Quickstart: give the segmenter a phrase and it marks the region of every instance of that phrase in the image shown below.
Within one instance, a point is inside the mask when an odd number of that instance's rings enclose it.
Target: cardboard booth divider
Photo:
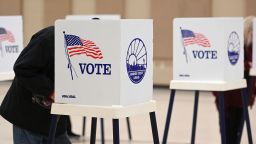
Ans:
[[[203,82],[207,83],[212,82],[227,82],[238,81],[243,78],[244,67],[243,63],[244,59],[243,38],[243,18],[176,18],[173,22],[173,80],[177,81],[192,82]]]
[[[127,19],[125,20],[57,20],[55,24],[55,91],[56,95],[55,100],[56,103],[62,103],[86,105],[106,106],[119,105],[130,105],[147,102],[152,99],[153,91],[153,25],[152,20],[146,19],[143,20]]]
[[[0,16],[0,81],[8,80],[12,80],[13,79],[15,74],[14,75],[13,67],[15,62],[23,48],[23,28],[22,17],[20,16]]]

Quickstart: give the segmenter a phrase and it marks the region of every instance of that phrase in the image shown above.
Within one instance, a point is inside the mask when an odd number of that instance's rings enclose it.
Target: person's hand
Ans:
[[[49,100],[53,102],[54,102],[55,96],[54,90],[49,97]]]
[[[49,109],[51,109],[51,106],[54,101],[54,92],[51,92],[53,93],[49,96],[45,98],[41,97],[43,96],[34,95],[32,98],[32,102],[37,104],[44,108]]]
[[[54,91],[53,91],[50,96],[42,101],[42,104],[48,109],[50,109],[52,104],[54,101],[55,96]]]

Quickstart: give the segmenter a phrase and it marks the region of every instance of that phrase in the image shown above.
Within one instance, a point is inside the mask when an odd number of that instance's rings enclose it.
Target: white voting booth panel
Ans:
[[[198,82],[203,82],[207,83],[212,82],[230,82],[239,81],[243,79],[243,73],[244,69],[243,64],[244,57],[243,42],[243,18],[176,18],[173,22],[173,81]]]
[[[153,27],[152,20],[58,20],[55,24],[55,103],[65,103],[83,105],[109,106],[116,105],[129,105],[147,102],[152,99],[153,85]]]
[[[116,20],[120,19],[120,15],[109,15],[105,14],[107,15],[68,15],[64,18],[67,20],[91,20],[93,18],[98,18],[102,20],[107,20],[111,19],[112,20]]]
[[[251,74],[256,76],[256,19],[254,16],[253,21],[253,25],[252,29],[253,29],[252,33],[253,37],[252,36],[253,39],[253,43],[252,41],[253,47],[253,53],[252,64],[253,62],[252,70],[250,72]]]
[[[23,38],[22,21],[22,17],[20,16],[0,16],[0,81],[3,80],[10,80],[14,78],[13,66],[18,56],[22,50],[23,48]]]
[[[253,41],[252,42],[253,48],[252,52],[253,50],[252,63],[252,68],[250,70],[250,75],[252,76],[256,76],[256,19],[254,16],[253,20],[252,31],[252,35]]]

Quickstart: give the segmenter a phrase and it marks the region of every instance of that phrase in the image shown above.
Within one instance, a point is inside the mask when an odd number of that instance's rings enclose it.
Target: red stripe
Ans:
[[[70,51],[71,48],[68,48],[69,51],[68,52],[69,56],[71,57],[76,55],[85,54],[88,56],[95,58],[99,58],[99,59],[103,58],[101,51],[99,50],[94,51],[93,49],[89,49],[89,51],[87,48],[81,47],[75,47],[77,48],[72,48],[72,51],[71,49]]]
[[[89,56],[96,59],[99,58],[97,59],[101,59],[104,57],[101,55],[96,55],[96,56],[92,54],[88,53],[84,51],[83,52],[75,53],[71,54],[70,57],[77,55],[84,54],[87,56]]]
[[[69,55],[74,55],[72,54],[77,53],[84,52],[89,53],[96,56],[98,55],[102,55],[102,53],[97,53],[84,50],[79,50],[75,51],[69,52]]]
[[[97,47],[95,48],[91,48],[87,46],[76,45],[76,46],[69,47],[68,50],[81,49],[86,49],[94,51],[99,51],[101,50]]]
[[[92,48],[78,47],[74,47],[76,48],[68,48],[69,53],[73,51],[82,51],[83,50],[91,52],[100,53],[102,52],[98,49],[95,49],[95,50]]]
[[[81,39],[82,42],[84,46],[88,45],[91,46],[95,46],[97,45],[93,42],[89,40],[85,40]]]

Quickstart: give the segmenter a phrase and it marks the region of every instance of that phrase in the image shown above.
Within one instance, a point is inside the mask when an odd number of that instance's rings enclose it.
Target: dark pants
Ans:
[[[241,135],[242,132],[239,131],[240,126],[242,123],[243,113],[243,109],[238,107],[231,107],[227,109],[225,115],[226,131],[226,143],[229,144],[236,144]]]
[[[67,133],[68,135],[72,134],[72,129],[70,117],[71,116],[67,116]]]
[[[18,127],[13,125],[13,138],[14,144],[47,144],[47,137],[32,132]],[[71,143],[66,133],[55,138],[55,144],[71,144]]]

